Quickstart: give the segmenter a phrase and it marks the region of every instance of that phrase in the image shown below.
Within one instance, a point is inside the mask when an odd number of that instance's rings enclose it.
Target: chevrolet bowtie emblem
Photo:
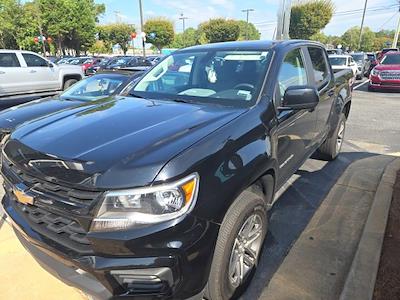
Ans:
[[[15,196],[17,201],[21,203],[26,205],[27,204],[33,205],[34,203],[34,197],[29,195],[25,193],[26,192],[15,187],[13,188],[13,192]]]

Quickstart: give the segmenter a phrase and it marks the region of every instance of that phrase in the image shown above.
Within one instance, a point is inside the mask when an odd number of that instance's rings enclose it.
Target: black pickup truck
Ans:
[[[267,230],[267,213],[273,203],[274,193],[317,150],[322,158],[333,160],[340,153],[351,102],[350,70],[333,74],[325,48],[320,44],[308,41],[253,41],[203,45],[177,51],[146,73],[135,85],[128,96],[117,96],[111,101],[72,107],[22,125],[3,139],[1,160],[5,191],[2,205],[21,242],[42,265],[51,273],[97,299],[228,299],[234,297],[249,280],[257,263]]]

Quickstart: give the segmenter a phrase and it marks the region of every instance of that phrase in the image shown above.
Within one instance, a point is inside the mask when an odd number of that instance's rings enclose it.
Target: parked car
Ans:
[[[108,63],[114,59],[115,58],[110,57],[106,57],[97,62],[93,63],[93,65],[88,67],[87,70],[86,74],[89,76],[96,74],[96,72],[100,70],[105,67]]]
[[[112,60],[106,65],[99,69],[109,70],[118,69],[128,67],[150,66],[152,66],[151,62],[150,62],[146,59],[142,57],[126,56],[124,57],[118,57]]]
[[[345,69],[350,69],[352,72],[354,77],[353,79],[353,83],[354,83],[358,73],[359,73],[358,68],[352,57],[349,55],[329,55],[329,60],[331,65],[334,72],[339,72]]]
[[[115,72],[100,72],[94,76],[82,80],[59,95],[52,97],[39,99],[13,107],[0,112],[0,141],[4,134],[12,132],[17,126],[29,121],[60,111],[85,105],[93,105],[93,103],[103,103],[107,101],[102,100],[111,96],[118,95],[123,95],[129,92],[131,86],[144,72],[144,70],[138,69],[131,69],[129,70],[122,70]]]
[[[368,53],[367,54],[368,60],[370,61],[369,68],[366,74],[367,77],[369,77],[371,71],[378,63],[376,53],[372,52]]]
[[[124,299],[202,299],[222,300],[229,299],[249,282],[255,269],[268,228],[267,211],[273,204],[274,194],[313,152],[318,150],[325,159],[333,160],[339,155],[351,104],[350,69],[333,74],[324,45],[312,41],[277,41],[249,41],[202,45],[176,51],[152,68],[135,84],[128,97],[118,97],[107,102],[72,108],[22,125],[3,140],[2,172],[6,191],[2,204],[21,242],[40,263],[68,283],[99,299],[119,298]],[[180,64],[193,61],[188,68]]]
[[[57,65],[33,52],[16,50],[0,50],[0,101],[5,101],[6,97],[37,93],[50,92],[54,92],[64,90],[83,78],[83,73],[82,68],[75,66]]]
[[[357,72],[356,79],[360,80],[361,79],[368,73],[370,66],[371,62],[369,60],[367,54],[366,54],[363,52],[356,52],[358,53],[353,53],[349,55],[353,58],[357,66]]]
[[[394,90],[400,90],[400,52],[387,52],[376,67],[372,70],[370,75],[368,88],[370,91],[391,89]]]
[[[399,48],[383,48],[378,54],[377,56],[378,60],[384,59],[382,58],[384,57],[386,53],[391,52],[398,52],[399,50]]]

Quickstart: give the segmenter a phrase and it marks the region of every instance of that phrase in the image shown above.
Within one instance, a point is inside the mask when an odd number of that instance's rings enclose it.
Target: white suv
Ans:
[[[54,92],[66,89],[73,84],[83,78],[84,74],[82,68],[78,66],[66,65],[56,65],[36,53],[28,51],[12,50],[0,50],[0,98],[10,96],[32,94],[48,92]]]

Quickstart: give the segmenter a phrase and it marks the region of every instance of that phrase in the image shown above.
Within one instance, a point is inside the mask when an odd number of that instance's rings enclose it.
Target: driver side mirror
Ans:
[[[298,110],[309,109],[309,110],[313,109],[318,105],[319,101],[319,96],[318,92],[315,87],[309,86],[292,86],[286,89],[283,99],[282,106],[278,109],[285,110]]]

